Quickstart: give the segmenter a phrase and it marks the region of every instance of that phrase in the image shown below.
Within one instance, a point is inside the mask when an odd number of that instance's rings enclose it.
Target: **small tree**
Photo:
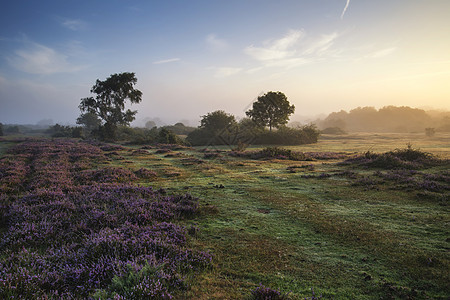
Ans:
[[[134,73],[126,73],[113,74],[104,81],[97,80],[95,85],[91,88],[91,93],[95,93],[96,97],[82,98],[79,107],[82,113],[90,113],[95,115],[101,120],[100,133],[101,137],[106,140],[115,140],[116,138],[118,125],[123,125],[128,126],[135,118],[137,111],[125,110],[125,101],[129,100],[132,104],[141,102],[142,98],[142,92],[134,88],[137,81]]]
[[[5,135],[3,133],[3,125],[4,124],[0,123],[0,136],[1,136]]]
[[[228,114],[222,110],[218,110],[207,114],[207,115],[202,116],[201,123],[199,128],[189,133],[187,137],[187,141],[193,145],[222,144],[231,144],[235,133],[234,131],[237,129],[237,123],[234,116],[230,114]]]
[[[202,116],[200,128],[203,129],[207,130],[214,133],[218,133],[218,132],[226,129],[233,125],[236,125],[236,121],[234,116],[230,114],[227,114],[225,111],[221,110],[217,110],[206,115]]]
[[[281,92],[269,92],[259,97],[253,104],[253,108],[247,111],[246,114],[249,117],[258,125],[263,127],[268,126],[270,131],[271,131],[273,127],[278,127],[287,124],[290,115],[294,113],[295,109],[295,106],[290,104],[285,95]]]

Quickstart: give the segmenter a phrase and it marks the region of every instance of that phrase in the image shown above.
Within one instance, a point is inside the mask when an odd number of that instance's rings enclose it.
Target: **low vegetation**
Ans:
[[[427,152],[410,146],[368,151],[361,140],[337,138],[316,144],[296,146],[219,148],[197,149],[173,144],[123,145],[61,140],[1,140],[0,165],[0,250],[0,293],[2,298],[63,298],[78,297],[100,299],[143,299],[147,298],[174,299],[446,299],[450,296],[449,281],[448,197],[450,188],[449,159],[431,153],[449,153],[428,141]],[[365,148],[364,152],[347,151],[355,148],[353,142]]]
[[[177,224],[177,220],[194,217],[198,210],[197,199],[189,195],[167,195],[164,190],[155,190],[133,184],[138,178],[150,178],[153,173],[142,168],[134,172],[122,167],[98,167],[109,160],[100,148],[83,143],[38,141],[24,143],[10,149],[0,163],[1,214],[2,237],[0,242],[1,250],[0,296],[5,299],[18,298],[92,298],[138,299],[151,297],[164,299],[173,297],[187,288],[187,275],[210,266],[212,257],[209,253],[191,249],[188,244],[188,232],[193,230]]]

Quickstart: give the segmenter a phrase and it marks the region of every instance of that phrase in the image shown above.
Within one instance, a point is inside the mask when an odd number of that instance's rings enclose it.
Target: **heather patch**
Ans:
[[[135,172],[122,168],[90,169],[98,158],[104,157],[99,147],[75,142],[27,142],[11,149],[8,156],[2,159],[0,164],[1,202],[0,206],[2,233],[0,241],[2,260],[0,264],[0,298],[119,298],[134,299],[151,298],[168,299],[188,288],[187,276],[211,265],[211,257],[209,253],[191,249],[188,243],[188,230],[184,226],[173,223],[178,220],[194,217],[198,211],[198,199],[189,195],[167,195],[166,191],[133,185],[135,179],[153,177],[155,173],[143,168]]]
[[[443,160],[439,159],[431,154],[417,149],[413,149],[410,144],[406,149],[398,149],[380,154],[371,152],[369,151],[362,155],[346,160],[341,164],[348,165],[356,165],[373,168],[388,169],[420,169],[438,165],[444,162]]]

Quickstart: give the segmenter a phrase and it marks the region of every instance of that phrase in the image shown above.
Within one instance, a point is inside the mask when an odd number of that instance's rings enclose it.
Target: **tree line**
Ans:
[[[290,104],[283,92],[269,92],[259,97],[253,104],[253,107],[246,112],[247,117],[238,122],[234,116],[221,110],[215,111],[202,116],[201,124],[198,128],[183,132],[187,133],[186,142],[192,145],[220,145],[247,144],[251,143],[264,144],[300,144],[317,142],[319,132],[314,125],[310,125],[297,128],[286,128],[290,116],[295,110],[295,106]],[[142,99],[142,93],[133,86],[138,82],[135,73],[126,73],[113,74],[104,81],[97,80],[90,92],[96,95],[92,97],[82,98],[79,107],[81,113],[76,123],[82,125],[84,135],[107,141],[116,141],[120,134],[128,133],[136,136],[140,136],[143,142],[152,140],[157,142],[182,143],[180,139],[172,130],[165,128],[159,130],[155,127],[150,129],[142,129],[138,130],[129,128],[129,124],[135,119],[136,111],[124,108],[127,101],[133,104],[140,103]],[[172,129],[183,129],[180,123]]]
[[[374,132],[423,132],[428,128],[434,128],[438,131],[445,132],[450,132],[450,112],[432,112],[405,106],[400,107],[392,106],[386,106],[379,109],[372,107],[360,107],[353,109],[348,112],[343,110],[329,114],[325,119],[316,121],[318,127],[327,132]]]

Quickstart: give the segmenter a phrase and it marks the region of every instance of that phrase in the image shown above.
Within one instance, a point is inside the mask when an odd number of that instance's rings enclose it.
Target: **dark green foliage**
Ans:
[[[166,126],[162,127],[178,135],[187,135],[191,132],[195,130],[196,128],[188,126],[186,126],[182,123],[176,123],[176,124],[168,126]],[[151,122],[153,121],[148,121]]]
[[[187,140],[190,144],[195,145],[228,145],[233,144],[237,133],[237,123],[234,116],[225,112],[221,110],[218,110],[203,116],[202,117],[201,124],[199,128],[189,133]]]
[[[141,128],[133,128],[125,126],[118,126],[118,132],[117,136],[118,140],[124,141],[128,144],[138,145],[151,144],[157,142],[158,133],[158,129],[155,127],[151,129]]]
[[[157,142],[163,144],[184,144],[182,140],[175,134],[171,131],[165,128],[162,128],[159,132],[157,139]]]
[[[289,149],[287,149],[276,147],[267,147],[256,153],[255,154],[256,157],[265,158],[275,158],[282,159],[297,160],[301,160],[305,159],[305,155],[303,153],[299,152],[295,152]]]
[[[0,136],[3,136],[3,125],[4,124],[0,123]]]
[[[101,125],[101,120],[95,114],[88,112],[80,115],[77,119],[76,123],[83,126],[84,128],[84,135],[88,136],[92,136],[94,137],[99,134],[99,129]]]
[[[46,130],[46,133],[51,135],[53,137],[57,137],[76,138],[82,138],[83,136],[83,129],[80,127],[65,126],[63,125],[55,124],[55,125]]]
[[[322,130],[321,129],[321,133],[326,134],[341,135],[346,134],[348,133],[339,127],[328,127]]]
[[[295,128],[283,127],[275,131],[271,131],[265,130],[261,132],[255,137],[254,142],[256,144],[286,145],[297,145],[304,144],[317,143],[320,132],[316,129],[315,125],[306,125],[299,128]]]
[[[268,126],[270,131],[274,128],[287,124],[289,117],[295,110],[295,106],[290,104],[285,95],[281,92],[269,92],[261,96],[259,96],[256,102],[253,103],[253,108],[247,111],[246,114],[249,117],[257,124],[262,127]]]
[[[102,123],[99,129],[99,134],[102,139],[110,141],[116,140],[117,136],[117,129],[118,125],[127,125],[135,119],[135,115],[138,111],[125,110],[125,101],[129,100],[132,104],[141,102],[142,98],[142,92],[133,87],[138,82],[134,73],[123,72],[125,73],[113,74],[104,81],[97,80],[95,85],[91,88],[91,93],[95,93],[96,97],[82,98],[79,107],[82,113],[90,113],[98,117]]]
[[[4,131],[5,133],[10,134],[20,134],[21,132],[21,130],[19,126],[17,125],[12,125],[8,126],[5,126]]]
[[[311,124],[296,128],[292,128],[283,126],[276,130],[272,131],[260,127],[257,123],[247,117],[236,124],[234,116],[229,115],[222,111],[217,111],[203,117],[202,124],[199,128],[189,133],[187,140],[190,144],[195,146],[200,145],[247,145],[254,144],[277,145],[298,145],[303,144],[316,143],[320,134],[315,125]]]
[[[231,126],[236,125],[236,121],[234,116],[230,114],[228,114],[222,110],[218,110],[207,114],[203,116],[202,117],[201,122],[200,129],[204,129],[214,133],[219,133],[219,132],[224,130]]]

